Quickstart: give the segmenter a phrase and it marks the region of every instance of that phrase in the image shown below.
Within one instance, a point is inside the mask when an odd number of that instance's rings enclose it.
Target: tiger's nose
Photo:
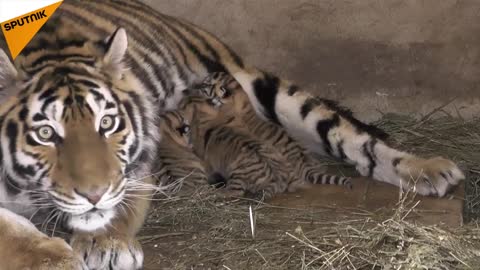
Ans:
[[[101,199],[104,194],[106,193],[107,189],[108,188],[95,188],[97,189],[93,189],[86,191],[80,191],[77,189],[75,189],[75,192],[79,195],[86,198],[90,203],[94,205],[98,203]]]

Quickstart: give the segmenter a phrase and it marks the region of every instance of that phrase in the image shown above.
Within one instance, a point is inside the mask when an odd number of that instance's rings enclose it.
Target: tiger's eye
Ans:
[[[100,124],[100,128],[106,130],[106,129],[110,129],[114,124],[114,118],[111,116],[104,116],[101,120]]]
[[[53,138],[55,133],[53,128],[50,126],[41,126],[37,131],[37,135],[40,139],[44,141],[48,141],[52,139]]]

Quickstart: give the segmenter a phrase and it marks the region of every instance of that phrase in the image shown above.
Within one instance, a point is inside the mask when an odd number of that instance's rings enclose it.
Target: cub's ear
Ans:
[[[18,73],[15,67],[12,62],[7,55],[1,48],[0,51],[0,101],[3,101],[4,97],[9,96],[11,93],[12,89],[16,82],[17,76],[18,78]]]
[[[128,45],[127,35],[124,28],[117,28],[114,33],[104,40],[104,45],[106,49],[102,61],[102,66],[106,71],[115,76],[121,77],[121,74],[124,68],[122,62],[126,53]]]

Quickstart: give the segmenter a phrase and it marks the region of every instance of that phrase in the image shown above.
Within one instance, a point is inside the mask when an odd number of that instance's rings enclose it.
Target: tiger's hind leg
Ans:
[[[284,127],[290,135],[296,138],[310,151],[335,157],[355,166],[361,175],[366,176],[404,188],[413,187],[415,191],[422,195],[443,196],[454,186],[464,179],[464,175],[457,165],[450,160],[440,157],[426,159],[391,147],[384,141],[386,134],[374,127],[361,122],[354,117],[350,111],[337,105],[335,102],[313,96],[307,92],[301,90],[296,86],[273,75],[253,69],[249,70],[236,67],[230,67],[230,72],[241,85],[246,92],[258,115],[265,119]]]

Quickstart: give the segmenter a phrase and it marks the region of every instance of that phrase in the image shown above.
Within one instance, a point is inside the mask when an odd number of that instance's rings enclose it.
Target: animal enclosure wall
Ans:
[[[478,87],[480,78],[480,2],[461,0],[386,1],[380,0],[347,1],[329,0],[240,0],[234,1],[212,0],[185,0],[167,1],[145,0],[151,5],[164,13],[180,17],[200,25],[221,38],[250,63],[298,82],[320,95],[339,100],[354,110],[361,119],[370,120],[378,118],[382,112],[392,112],[425,114],[448,103],[444,109],[453,115],[468,118],[480,112],[480,91]]]

